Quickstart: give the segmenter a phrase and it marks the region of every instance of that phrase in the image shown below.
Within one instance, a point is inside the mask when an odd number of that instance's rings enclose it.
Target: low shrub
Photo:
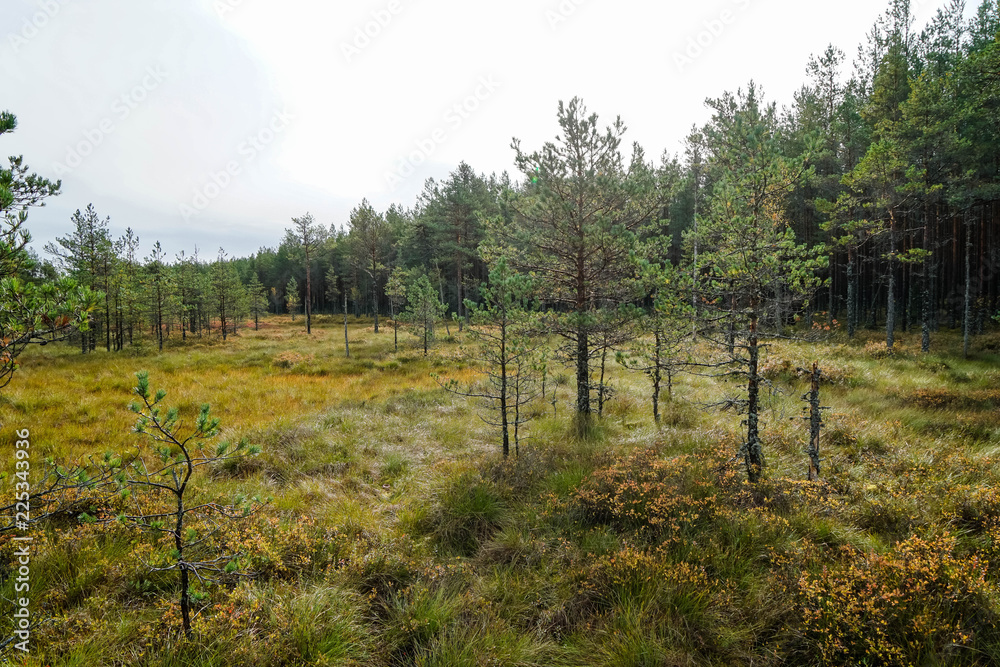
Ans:
[[[986,390],[958,391],[950,389],[919,389],[903,396],[902,401],[907,404],[912,404],[925,409],[944,409],[949,408],[967,410],[993,410],[1000,407],[1000,390]]]
[[[599,470],[587,478],[574,496],[587,521],[593,524],[608,524],[618,529],[638,532],[650,540],[675,541],[691,531],[697,525],[706,521],[718,509],[716,490],[710,478],[706,479],[696,457],[687,455],[666,459],[660,458],[654,450],[644,449],[632,453],[607,468]]]
[[[985,579],[986,569],[977,557],[959,557],[954,553],[955,537],[943,536],[935,538],[911,538],[899,544],[887,554],[867,553],[845,546],[841,563],[802,575],[798,583],[803,635],[813,656],[823,665],[872,664],[901,667],[919,664],[977,664],[975,654],[997,640],[997,617],[990,602],[992,592]]]

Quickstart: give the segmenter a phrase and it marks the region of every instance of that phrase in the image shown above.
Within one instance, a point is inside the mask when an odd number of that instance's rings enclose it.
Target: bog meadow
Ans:
[[[14,157],[0,173],[3,237],[0,243],[0,598],[0,655],[12,664],[76,666],[383,665],[389,666],[992,665],[1000,663],[1000,337],[997,327],[1000,249],[1000,4],[986,0],[970,20],[957,0],[916,31],[907,2],[894,1],[863,43],[850,78],[840,74],[847,56],[833,45],[811,59],[802,91],[780,108],[753,84],[707,101],[712,121],[690,133],[684,154],[650,161],[619,120],[597,117],[577,98],[557,104],[555,139],[539,146],[512,145],[517,176],[480,174],[463,162],[445,180],[428,180],[419,201],[381,211],[362,199],[344,226],[317,222],[308,212],[281,224],[274,245],[247,257],[167,253],[90,204],[68,220],[65,234],[40,250],[29,245],[30,213],[61,188]],[[16,131],[17,117],[2,113],[0,135]]]

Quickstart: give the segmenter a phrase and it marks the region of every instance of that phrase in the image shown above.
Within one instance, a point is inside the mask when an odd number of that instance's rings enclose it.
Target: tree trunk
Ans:
[[[305,314],[307,326],[307,334],[311,334],[311,283],[310,258],[307,248],[305,252],[306,266],[306,282],[305,307]]]
[[[162,311],[162,301],[159,301],[157,308],[157,318],[156,323],[159,351],[163,351],[163,334]],[[162,297],[158,297],[159,300]]]
[[[577,427],[579,435],[583,435],[589,426],[591,411],[589,388],[589,357],[588,334],[584,317],[587,306],[586,264],[583,221],[578,219],[577,242],[575,265],[575,293],[575,312],[577,319],[576,325],[577,329],[576,336],[577,348],[576,352],[577,398]]]
[[[456,292],[458,305],[457,312],[459,319],[459,333],[463,331],[464,312],[463,293],[462,287],[463,283],[463,271],[461,254],[460,250],[456,256]],[[461,235],[459,235],[458,242],[460,248],[461,246]]]
[[[847,313],[848,335],[850,339],[854,338],[858,319],[857,306],[857,278],[855,268],[856,256],[856,251],[853,245],[849,245],[848,250],[847,273]]]
[[[178,564],[180,572],[181,592],[180,604],[181,608],[183,630],[186,638],[190,639],[192,634],[190,614],[189,579],[188,569],[183,558],[184,545],[183,540],[183,521],[184,517],[183,492],[183,487],[177,496],[177,503],[176,524],[174,533]]]
[[[606,359],[608,347],[605,340],[605,343],[602,348],[600,378],[598,390],[598,416],[602,418],[606,395],[605,388],[605,379]]]
[[[392,319],[393,323],[394,341],[394,352],[398,352],[398,324],[397,317],[394,311],[394,304],[390,297],[390,312]]]
[[[697,211],[699,183],[699,176],[696,171],[695,182],[695,191],[693,211],[693,250],[692,273],[692,341],[697,339],[698,288],[698,215]]]
[[[348,327],[347,290],[345,284],[344,295],[344,324],[345,346],[345,357],[350,358],[349,346]]]
[[[757,303],[755,299],[751,306],[750,326],[748,346],[749,358],[748,389],[747,440],[746,463],[748,478],[751,483],[757,483],[760,479],[764,464],[759,434],[759,359]]]
[[[180,570],[181,588],[182,586],[180,605],[181,606],[183,630],[186,638],[190,639],[192,635],[190,612],[189,581],[189,575],[184,563],[180,564],[181,572]]]
[[[521,397],[521,377],[519,372],[515,380],[514,403],[514,438],[515,458],[519,458],[519,435],[520,417],[519,410],[521,403],[520,399]]]
[[[582,323],[578,326],[577,335],[577,366],[576,370],[577,390],[577,413],[582,418],[581,428],[588,422],[591,412],[589,388],[589,370],[588,357],[589,353],[587,333]]]
[[[500,337],[500,353],[499,357],[500,361],[501,384],[500,389],[500,405],[502,432],[502,446],[504,459],[509,458],[509,438],[508,415],[508,405],[507,401],[508,387],[507,362],[506,351],[506,327],[501,324]]]
[[[378,304],[377,275],[377,261],[373,256],[372,273],[371,275],[372,279],[372,303],[374,314],[374,333],[379,334]]]
[[[820,461],[819,454],[820,434],[822,423],[819,400],[819,383],[821,373],[815,361],[812,366],[811,381],[811,389],[808,396],[810,409],[810,443],[807,451],[810,459],[808,474],[808,481],[818,481],[820,474]]]
[[[110,285],[106,282],[108,286],[105,296],[105,329],[106,351],[111,352],[111,320]]]
[[[782,312],[782,290],[780,281],[775,284],[775,317],[774,322],[776,335],[780,337],[783,331],[784,318]]]
[[[888,350],[892,351],[894,345],[895,325],[896,308],[895,291],[895,277],[896,233],[896,225],[894,213],[890,212],[890,249],[888,261],[888,277],[887,300],[886,325],[886,342]]]
[[[972,227],[967,219],[966,226],[965,280],[964,303],[963,332],[963,357],[968,359],[971,333],[972,317],[971,262],[972,244]]]
[[[736,298],[735,293],[731,297],[731,303],[729,325],[727,336],[727,342],[728,352],[731,357],[735,354],[735,329],[736,307]]]
[[[662,340],[659,328],[654,332],[655,338],[653,376],[653,390],[652,399],[654,420],[657,425],[660,425],[659,402],[661,376],[661,342]]]

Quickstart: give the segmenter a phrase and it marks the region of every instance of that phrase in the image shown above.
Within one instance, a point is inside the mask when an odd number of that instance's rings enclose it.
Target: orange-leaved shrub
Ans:
[[[913,404],[924,409],[942,409],[949,408],[967,410],[991,410],[1000,406],[1000,390],[981,390],[961,391],[944,388],[945,389],[916,389],[902,398],[906,404]]]
[[[265,516],[233,523],[226,527],[224,534],[225,547],[240,555],[241,561],[254,576],[262,580],[277,579],[294,579],[307,572],[321,571],[332,562],[336,562],[350,540],[350,536],[344,533],[337,526],[325,527],[320,525],[310,516],[302,515],[285,522],[274,516]]]
[[[619,551],[600,557],[590,566],[586,584],[600,595],[611,595],[618,599],[607,600],[612,603],[631,598],[647,597],[658,589],[668,588],[676,595],[685,595],[706,603],[711,598],[713,587],[703,566],[684,562],[674,563],[664,558],[663,551],[654,552],[644,551],[628,546]]]
[[[851,547],[842,547],[844,559],[840,564],[803,574],[798,581],[803,634],[816,660],[825,665],[870,664],[901,666],[924,664],[974,664],[976,650],[997,639],[997,620],[990,603],[991,589],[986,580],[987,567],[977,556],[956,555],[954,536],[924,538],[912,537],[900,543],[887,554],[863,552]]]
[[[634,530],[648,538],[664,542],[678,541],[701,525],[708,523],[719,508],[717,485],[711,474],[706,474],[706,458],[686,455],[663,459],[653,449],[642,449],[627,455],[606,468],[598,470],[585,480],[575,495],[586,519],[593,523],[607,524],[622,530]]]

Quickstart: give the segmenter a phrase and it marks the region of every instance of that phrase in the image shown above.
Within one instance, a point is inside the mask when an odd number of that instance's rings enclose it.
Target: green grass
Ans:
[[[814,344],[783,342],[772,345],[764,360],[772,388],[763,417],[766,479],[754,489],[733,457],[741,434],[740,415],[702,409],[738,385],[709,377],[679,375],[658,427],[652,420],[648,378],[609,364],[615,395],[582,438],[572,421],[573,376],[558,368],[549,377],[557,400],[528,407],[538,417],[524,428],[520,458],[502,461],[497,431],[479,419],[478,407],[442,390],[431,374],[470,380],[471,372],[457,357],[462,338],[437,342],[427,358],[408,335],[394,354],[391,331],[375,335],[368,321],[351,321],[351,359],[344,358],[340,322],[320,317],[308,337],[302,322],[273,317],[231,339],[170,340],[162,354],[146,342],[125,354],[80,354],[74,347],[53,345],[26,353],[13,383],[0,394],[0,421],[6,430],[31,428],[32,470],[40,472],[46,455],[66,464],[108,451],[133,452],[147,445],[130,431],[135,416],[127,410],[135,371],[146,370],[188,423],[205,401],[221,419],[225,439],[247,438],[263,452],[252,459],[227,462],[195,474],[193,501],[223,502],[237,495],[270,497],[263,511],[217,539],[219,547],[237,548],[253,578],[227,578],[201,586],[193,640],[180,638],[177,577],[148,568],[157,547],[150,536],[63,516],[33,529],[32,610],[45,623],[33,635],[32,665],[569,665],[990,664],[999,653],[1000,483],[1000,360],[988,335],[965,361],[956,335],[937,334],[932,355],[919,353],[919,337],[902,335],[895,356],[879,351],[876,336]],[[802,369],[817,359],[824,371],[823,483],[807,484]],[[75,499],[77,511],[114,508],[115,499],[97,495]],[[0,567],[12,565],[14,544],[0,540]],[[14,482],[6,468],[0,494],[11,500]],[[896,628],[897,640],[880,640],[880,622]],[[881,606],[871,587],[898,602]],[[12,580],[5,580],[0,595],[14,597]],[[835,609],[816,605],[826,598],[841,600]]]

